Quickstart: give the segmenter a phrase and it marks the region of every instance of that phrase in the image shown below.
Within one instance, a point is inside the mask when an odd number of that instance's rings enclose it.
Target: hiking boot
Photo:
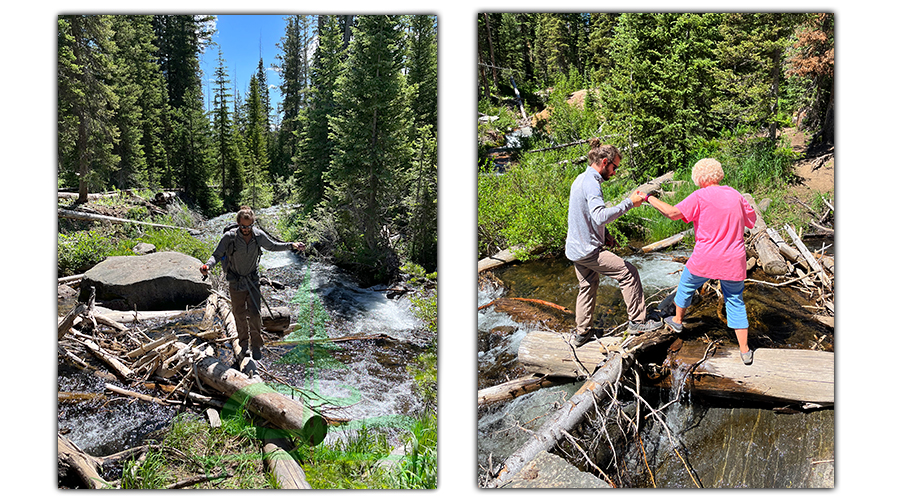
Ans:
[[[741,361],[746,365],[751,365],[753,361],[753,350],[751,350],[745,353],[743,352],[740,353]]]
[[[664,319],[665,325],[669,327],[673,332],[677,333],[681,333],[683,329],[683,324],[675,322],[673,316],[669,316]]]
[[[261,360],[262,356],[261,351],[259,347],[253,347],[252,350],[252,358],[255,360]]]
[[[571,344],[576,348],[580,347],[593,340],[602,336],[603,330],[595,328],[590,328],[586,333],[580,334],[576,333],[572,338]]]
[[[648,319],[643,322],[635,322],[629,321],[627,331],[627,333],[631,334],[642,333],[653,331],[663,327],[663,322]]]

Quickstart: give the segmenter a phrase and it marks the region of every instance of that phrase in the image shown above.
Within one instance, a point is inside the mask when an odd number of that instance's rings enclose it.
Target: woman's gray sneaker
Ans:
[[[631,334],[648,332],[656,330],[663,327],[663,322],[648,319],[643,322],[633,322],[629,321],[628,325],[627,332]]]
[[[664,319],[665,324],[670,328],[676,333],[681,333],[683,329],[683,324],[675,322],[673,316],[669,316]]]
[[[753,350],[751,350],[745,353],[743,352],[740,353],[741,359],[745,365],[748,365],[752,364],[753,360]]]

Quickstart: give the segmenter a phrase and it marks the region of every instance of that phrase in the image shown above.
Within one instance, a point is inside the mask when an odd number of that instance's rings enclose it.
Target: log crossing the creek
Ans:
[[[752,365],[745,365],[741,362],[738,347],[720,347],[703,362],[706,346],[695,344],[686,344],[677,352],[670,355],[675,364],[684,367],[697,366],[690,371],[690,378],[686,381],[685,389],[694,394],[771,403],[799,404],[813,408],[834,406],[834,352],[791,349],[755,349]],[[664,387],[671,387],[673,382],[672,376],[666,376],[653,384]]]
[[[672,355],[675,364],[687,367],[697,366],[689,370],[690,376],[684,389],[697,394],[753,400],[762,402],[807,404],[829,407],[834,405],[834,352],[788,349],[755,349],[753,365],[743,365],[737,348],[720,347],[702,363],[707,346],[698,344],[684,344],[682,348]],[[614,344],[619,338],[611,337],[588,343],[574,350],[560,333],[533,330],[521,341],[518,354],[520,363],[530,372],[550,377],[578,377],[594,371],[605,362],[609,355],[617,349]],[[672,386],[671,377],[664,377],[654,383],[660,386]]]

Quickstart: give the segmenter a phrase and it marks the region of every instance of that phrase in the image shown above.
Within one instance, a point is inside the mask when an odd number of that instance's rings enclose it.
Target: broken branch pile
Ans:
[[[242,367],[250,376],[219,360],[219,354],[228,355],[228,342],[236,339],[234,322],[227,299],[216,291],[207,300],[208,305],[196,313],[202,314],[201,331],[178,335],[172,332],[151,339],[136,321],[127,326],[109,319],[97,312],[92,301],[76,304],[70,313],[58,319],[58,348],[62,362],[72,363],[81,369],[89,369],[110,381],[106,386],[109,392],[162,405],[190,405],[244,408],[275,429],[269,432],[272,438],[289,438],[300,444],[316,445],[324,440],[327,425],[320,408],[311,407],[301,400],[284,395],[268,387],[257,374],[256,365],[251,359],[245,357]],[[80,469],[82,476],[96,477],[86,464],[96,464],[83,454],[59,452],[58,458],[62,467]],[[147,385],[149,381],[164,384],[164,394],[157,398],[131,389]],[[98,487],[97,481],[84,481],[83,486],[91,488]],[[103,366],[98,368],[91,360],[98,360]],[[212,317],[217,311],[220,315],[217,322]]]

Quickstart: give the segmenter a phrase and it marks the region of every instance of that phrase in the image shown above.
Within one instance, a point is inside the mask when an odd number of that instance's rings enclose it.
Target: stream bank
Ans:
[[[266,252],[260,265],[272,286],[262,286],[263,295],[270,306],[289,308],[293,327],[283,334],[264,333],[265,342],[260,379],[283,393],[321,398],[314,403],[330,408],[329,420],[334,424],[324,445],[339,449],[360,434],[385,440],[386,452],[372,446],[372,457],[359,459],[361,471],[379,455],[391,463],[402,464],[413,424],[433,410],[414,378],[416,369],[432,370],[419,359],[436,347],[436,335],[426,327],[412,298],[429,295],[434,283],[380,285],[364,288],[355,283],[351,275],[332,265],[284,252]],[[206,423],[203,406],[162,404],[108,394],[106,384],[113,383],[151,397],[166,398],[173,389],[121,380],[105,371],[103,364],[86,352],[77,352],[89,367],[72,364],[68,357],[59,355],[57,369],[57,424],[60,432],[90,455],[106,456],[152,441],[162,441],[174,419],[187,413]],[[185,342],[198,342],[203,318],[202,303],[178,318],[140,322],[132,327],[148,340],[174,334]],[[218,241],[225,220],[233,220],[234,213],[207,222],[200,237]],[[63,285],[58,289],[58,315],[67,313],[78,298]],[[227,343],[214,348],[226,363],[232,361]],[[84,333],[111,342],[110,333],[95,329]],[[221,291],[225,281],[214,272],[210,280]],[[311,477],[310,481],[321,487],[328,487],[323,478]]]

